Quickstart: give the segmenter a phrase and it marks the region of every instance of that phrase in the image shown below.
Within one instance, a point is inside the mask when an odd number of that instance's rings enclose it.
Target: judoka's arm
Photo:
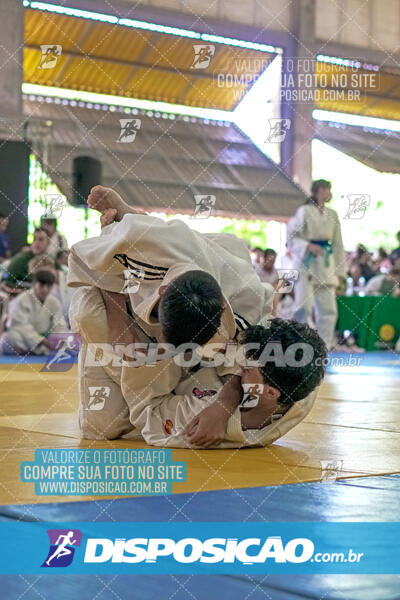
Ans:
[[[335,226],[332,243],[332,247],[335,263],[336,275],[344,281],[346,277],[346,262],[344,248],[342,239],[341,228],[340,224],[339,219],[335,212]]]
[[[62,308],[60,303],[55,297],[51,299],[55,301],[53,304],[52,311],[52,315],[51,333],[65,333],[69,330],[65,319],[62,312]]]
[[[308,252],[312,252],[315,255],[323,254],[324,250],[317,245],[309,242],[307,228],[307,221],[305,211],[305,206],[301,206],[290,220],[287,227],[287,234],[288,246],[296,258],[301,262],[305,260]]]

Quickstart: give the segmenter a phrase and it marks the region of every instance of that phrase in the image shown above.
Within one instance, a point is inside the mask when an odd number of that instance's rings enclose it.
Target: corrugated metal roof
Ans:
[[[395,72],[384,67],[378,71],[359,68],[353,68],[317,62],[316,75],[317,88],[320,94],[315,104],[317,108],[328,110],[396,120],[400,119],[400,69]]]
[[[251,78],[263,70],[275,54],[220,44],[216,44],[214,54],[207,68],[191,69],[195,55],[193,45],[200,41],[185,37],[131,28],[63,15],[38,11],[26,8],[25,17],[24,81],[31,83],[179,104],[227,110],[232,110],[252,84]],[[53,69],[38,68],[42,54],[40,48],[41,44],[60,45],[63,49]],[[232,75],[227,86],[218,82],[218,75]]]
[[[347,125],[331,124],[324,122],[316,122],[315,136],[322,141],[349,155],[370,167],[382,172],[400,173],[400,133],[389,131],[375,130]]]
[[[288,218],[304,200],[304,194],[281,169],[261,153],[246,136],[232,124],[207,123],[190,118],[156,118],[141,114],[134,115],[121,111],[96,110],[82,107],[25,100],[25,114],[32,120],[52,120],[52,140],[47,171],[66,196],[71,197],[73,157],[81,155],[91,155],[100,159],[103,165],[103,184],[117,188],[124,197],[134,205],[169,212],[193,212],[195,204],[194,194],[216,195],[215,214],[245,218],[268,217]],[[117,141],[121,133],[120,118],[140,118],[141,124],[132,143],[121,143]]]

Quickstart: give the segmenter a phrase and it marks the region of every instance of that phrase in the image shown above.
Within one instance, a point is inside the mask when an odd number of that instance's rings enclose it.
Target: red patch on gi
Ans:
[[[200,399],[204,397],[211,396],[215,395],[217,392],[216,390],[200,390],[200,389],[196,387],[197,388],[193,388],[192,393],[194,396]]]
[[[171,435],[172,431],[174,426],[172,421],[169,419],[167,419],[164,425],[164,429],[165,431],[168,435]]]

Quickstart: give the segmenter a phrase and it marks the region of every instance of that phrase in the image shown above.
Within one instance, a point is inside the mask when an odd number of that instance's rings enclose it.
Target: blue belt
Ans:
[[[314,244],[319,246],[325,250],[324,265],[328,268],[330,264],[330,256],[333,252],[332,247],[332,243],[328,240],[310,240],[310,243]],[[310,267],[311,263],[315,256],[312,252],[309,252],[304,262],[307,269]]]

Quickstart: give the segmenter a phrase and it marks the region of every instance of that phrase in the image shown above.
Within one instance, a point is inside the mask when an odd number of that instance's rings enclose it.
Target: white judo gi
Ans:
[[[82,335],[82,348],[79,359],[80,395],[81,399],[80,418],[82,432],[85,437],[121,437],[126,431],[127,404],[121,392],[121,369],[109,367],[85,367],[85,356],[88,343],[108,343],[107,318],[103,300],[97,288],[119,293],[125,290],[126,271],[138,286],[134,293],[129,293],[130,303],[136,320],[150,339],[159,333],[159,324],[151,318],[151,313],[159,298],[159,288],[187,270],[202,269],[213,275],[221,286],[226,304],[219,331],[211,341],[227,340],[233,338],[239,330],[246,328],[248,324],[266,323],[270,316],[273,290],[269,284],[262,284],[252,268],[250,256],[245,242],[230,234],[199,234],[180,220],[165,221],[146,215],[126,215],[122,220],[103,229],[101,236],[77,243],[72,247],[69,259],[69,286],[81,288],[76,291],[71,303],[70,318],[72,330]],[[101,388],[103,384],[110,389],[114,408],[113,418],[106,424],[100,414],[98,426],[94,423],[96,415],[86,414],[86,409],[82,409],[90,400],[90,388]],[[101,403],[97,402],[89,412],[96,412]],[[86,416],[93,426],[86,427]],[[167,381],[168,375],[164,371],[161,376]],[[138,384],[140,371],[135,369]],[[175,386],[167,386],[169,393]],[[135,388],[131,378],[130,387]],[[161,374],[155,373],[156,380]]]
[[[322,213],[315,205],[310,203],[299,207],[294,217],[289,221],[287,233],[288,245],[295,258],[294,268],[299,270],[299,278],[295,286],[295,302],[293,318],[301,322],[307,322],[311,317],[313,306],[315,310],[315,319],[318,332],[327,345],[328,349],[332,347],[334,342],[334,330],[337,317],[337,303],[335,289],[339,282],[339,277],[346,277],[345,255],[343,245],[340,225],[337,213],[333,210],[325,206]],[[327,241],[331,243],[331,250],[320,256],[309,256],[307,246],[312,240]]]
[[[222,376],[233,371],[230,367],[202,368],[194,373],[180,366],[172,359],[158,361],[155,366],[141,367],[104,365],[108,360],[118,362],[118,357],[110,351],[108,357],[101,351],[98,361],[101,366],[96,366],[98,350],[108,339],[106,310],[99,288],[84,286],[75,291],[71,307],[71,323],[74,331],[78,331],[82,338],[82,348],[79,358],[79,381],[80,391],[79,424],[83,437],[90,439],[113,439],[121,437],[142,439],[150,445],[166,447],[188,448],[192,447],[182,432],[192,418],[216,400],[223,385]],[[242,430],[239,406],[228,422],[225,438],[218,448],[238,448],[248,446],[266,446],[286,433],[302,420],[311,410],[317,394],[317,390],[297,403],[278,420],[259,430]]]
[[[202,234],[193,230],[181,220],[164,221],[156,217],[128,214],[118,223],[105,227],[100,236],[79,242],[72,247],[69,259],[69,273],[68,282],[70,286],[92,285],[107,291],[121,293],[124,288],[126,274],[130,274],[131,282],[136,282],[138,286],[134,293],[129,293],[132,310],[144,323],[152,325],[151,313],[159,298],[160,285],[166,285],[182,273],[189,270],[203,270],[214,276],[221,288],[227,305],[222,318],[222,327],[227,337],[234,337],[237,328],[242,329],[251,324],[266,323],[271,314],[273,289],[268,283],[261,283],[252,266],[250,256],[245,242],[230,234]]]
[[[20,294],[14,301],[10,303],[10,316],[7,323],[7,330],[2,337],[1,344],[5,353],[12,353],[13,351],[32,352],[36,354],[48,354],[49,351],[42,343],[48,333],[66,333],[68,328],[62,312],[61,304],[55,297],[49,294],[43,304],[36,298],[33,288]]]

